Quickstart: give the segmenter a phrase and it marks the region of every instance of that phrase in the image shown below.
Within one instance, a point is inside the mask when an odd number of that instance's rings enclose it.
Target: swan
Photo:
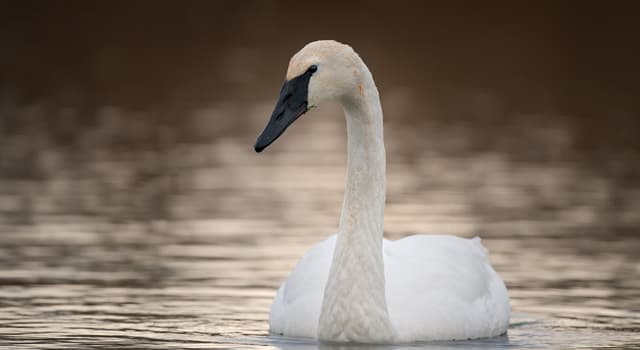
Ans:
[[[360,57],[350,46],[331,40],[310,42],[291,58],[284,83],[272,115],[253,148],[259,153],[272,143],[300,116],[324,102],[337,101],[342,105],[346,121],[348,140],[348,152],[346,185],[338,232],[315,246],[305,254],[277,291],[269,315],[270,333],[279,336],[316,339],[323,342],[384,344],[442,340],[457,340],[492,337],[506,333],[510,316],[510,304],[505,284],[492,267],[479,238],[468,239],[443,235],[414,235],[395,241],[383,239],[383,221],[385,202],[385,150],[383,140],[383,116],[378,93],[371,73]]]

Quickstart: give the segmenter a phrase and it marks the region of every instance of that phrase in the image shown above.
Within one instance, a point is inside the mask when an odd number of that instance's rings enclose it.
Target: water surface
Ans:
[[[293,126],[271,149],[257,156],[252,150],[253,141],[271,109],[270,100],[244,110],[249,124],[230,127],[217,123],[200,132],[217,135],[207,140],[184,140],[161,126],[148,126],[128,111],[109,106],[99,112],[96,125],[88,126],[73,144],[55,144],[38,129],[4,139],[4,164],[0,195],[0,344],[15,349],[74,348],[270,348],[293,349],[334,348],[309,342],[268,336],[268,309],[278,286],[306,250],[335,231],[342,199],[345,157],[344,121],[334,106],[315,111]],[[562,125],[518,127],[521,132],[509,137],[509,127],[483,133],[466,124],[431,122],[409,123],[399,120],[386,122],[388,161],[388,199],[385,237],[397,239],[413,232],[481,236],[493,264],[508,286],[514,315],[507,336],[494,339],[452,343],[416,344],[389,348],[621,348],[640,347],[640,182],[637,153],[620,152],[601,159],[571,147],[572,130]],[[224,106],[188,113],[189,122],[204,127],[227,112]],[[11,113],[42,113],[37,107],[12,108]],[[388,95],[388,109],[394,108],[393,95]],[[153,140],[136,144],[129,140]]]

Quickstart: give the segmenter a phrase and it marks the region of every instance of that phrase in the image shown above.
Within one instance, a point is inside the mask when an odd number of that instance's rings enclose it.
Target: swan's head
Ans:
[[[309,43],[291,58],[287,72],[286,78],[270,120],[256,142],[255,149],[259,153],[273,142],[298,118],[312,108],[326,101],[344,99],[360,89],[359,78],[362,73],[359,57],[350,46],[331,40],[323,40]]]

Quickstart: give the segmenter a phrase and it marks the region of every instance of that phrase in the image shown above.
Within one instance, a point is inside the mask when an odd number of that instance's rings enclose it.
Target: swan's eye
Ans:
[[[312,73],[316,72],[318,68],[317,65],[312,65],[309,67],[309,71]]]

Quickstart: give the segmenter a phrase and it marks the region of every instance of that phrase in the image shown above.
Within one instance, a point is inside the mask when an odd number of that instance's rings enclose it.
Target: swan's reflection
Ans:
[[[359,344],[350,344],[322,343],[309,340],[309,341],[276,337],[270,337],[269,345],[270,345],[282,350],[389,350],[420,349],[436,350],[465,349],[495,349],[506,348],[512,346],[509,341],[508,333],[504,335],[488,339],[448,342],[428,342],[407,344],[387,345]]]

